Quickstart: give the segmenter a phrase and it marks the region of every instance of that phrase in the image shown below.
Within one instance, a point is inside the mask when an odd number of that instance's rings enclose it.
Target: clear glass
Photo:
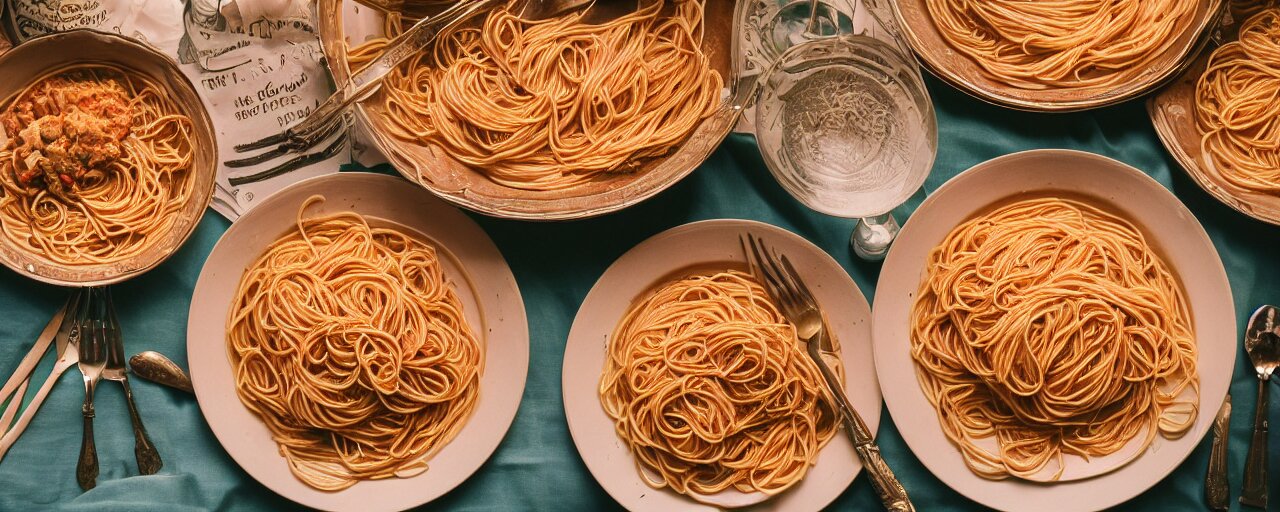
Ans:
[[[822,36],[833,24],[820,21],[831,11],[819,8],[817,23],[800,25],[808,39],[786,49],[766,74],[756,106],[756,135],[767,166],[783,188],[812,209],[834,216],[861,219],[852,238],[857,254],[882,257],[897,230],[897,222],[886,214],[909,198],[926,180],[936,155],[937,131],[935,114],[916,61],[878,16],[867,12],[853,20],[856,33]]]

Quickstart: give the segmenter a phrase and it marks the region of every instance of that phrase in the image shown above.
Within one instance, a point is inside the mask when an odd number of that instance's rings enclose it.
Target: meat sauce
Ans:
[[[122,143],[132,130],[133,116],[128,94],[118,81],[72,72],[45,80],[0,113],[0,123],[9,139],[9,145],[18,160],[13,170],[15,179],[20,185],[34,189],[44,188],[63,201],[78,199],[77,189],[90,171],[103,171],[123,154]]]

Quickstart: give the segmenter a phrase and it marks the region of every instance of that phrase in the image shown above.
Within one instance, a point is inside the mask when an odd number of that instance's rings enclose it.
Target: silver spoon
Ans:
[[[194,390],[190,379],[181,368],[165,356],[157,352],[151,351],[143,351],[130,358],[129,363],[133,373],[141,378],[193,394]]]
[[[1251,316],[1245,336],[1245,348],[1255,368],[1259,381],[1259,387],[1253,432],[1247,456],[1242,494],[1239,500],[1242,504],[1266,509],[1268,500],[1268,431],[1269,379],[1280,362],[1280,326],[1276,325],[1280,317],[1280,310],[1273,306],[1268,305],[1258,308]]]

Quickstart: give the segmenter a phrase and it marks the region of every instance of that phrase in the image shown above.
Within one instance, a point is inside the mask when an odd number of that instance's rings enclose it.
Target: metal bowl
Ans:
[[[37,78],[55,69],[76,64],[111,64],[129,69],[149,78],[162,87],[176,102],[183,114],[191,118],[194,132],[192,173],[195,181],[193,196],[176,214],[179,218],[169,233],[144,253],[122,261],[104,264],[68,265],[54,262],[13,244],[0,236],[0,262],[19,273],[47,283],[65,286],[99,286],[124,281],[157,266],[175,252],[190,236],[212,198],[217,168],[216,143],[212,122],[194,87],[171,59],[147,45],[123,36],[86,29],[80,29],[33,38],[0,56],[0,98],[10,98]]]
[[[1204,190],[1223,203],[1246,215],[1271,224],[1280,225],[1280,197],[1240,187],[1224,179],[1216,170],[1208,155],[1202,151],[1200,131],[1197,126],[1195,99],[1197,81],[1207,67],[1210,53],[1206,51],[1178,78],[1148,101],[1147,108],[1155,129],[1164,146],[1192,179]],[[1224,27],[1226,32],[1234,32],[1234,27]]]
[[[972,59],[952,49],[935,26],[926,6],[926,0],[892,0],[894,14],[909,44],[933,74],[955,87],[977,98],[998,105],[1026,111],[1058,112],[1079,111],[1107,106],[1134,98],[1152,90],[1181,72],[1207,42],[1210,27],[1215,26],[1225,7],[1225,0],[1196,0],[1198,8],[1190,23],[1183,26],[1175,44],[1171,46],[1137,79],[1120,85],[1032,90],[1010,86],[987,76]]]
[[[579,186],[557,191],[526,191],[497,184],[484,175],[453,158],[441,147],[400,140],[389,134],[387,114],[378,102],[379,94],[355,107],[356,119],[380,151],[401,174],[451,203],[491,216],[531,220],[562,220],[591,217],[619,210],[640,202],[664,190],[689,174],[702,163],[727,135],[736,119],[709,118],[669,156],[648,161],[633,172],[605,175]],[[703,44],[713,68],[720,72],[727,87],[736,87],[730,59],[735,38],[734,19],[735,0],[707,0]],[[336,84],[346,84],[352,75],[345,50],[364,42],[346,34],[343,17],[343,0],[319,0],[319,30],[326,59]],[[597,8],[624,8],[635,6],[627,2],[597,3]]]

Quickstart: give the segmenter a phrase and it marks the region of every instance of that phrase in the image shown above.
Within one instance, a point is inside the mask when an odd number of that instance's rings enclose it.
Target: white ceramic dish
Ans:
[[[878,282],[873,325],[877,371],[888,408],[903,438],[924,465],[946,484],[979,503],[1001,510],[1023,510],[1032,502],[1040,512],[1098,510],[1124,502],[1154,485],[1187,457],[1207,431],[1227,391],[1236,358],[1236,328],[1234,306],[1226,274],[1214,246],[1194,216],[1164,187],[1135,168],[1102,156],[1069,150],[1038,150],[1007,155],[975,166],[942,186],[915,211],[890,250]],[[1200,412],[1190,432],[1175,441],[1158,436],[1147,450],[1127,447],[1115,455],[1086,461],[1078,457],[1066,457],[1063,480],[1055,483],[1039,483],[1013,478],[999,481],[987,480],[968,470],[959,451],[943,434],[935,411],[919,387],[910,353],[909,313],[924,272],[927,255],[956,225],[1002,201],[1017,196],[1035,197],[1054,194],[1080,198],[1132,220],[1178,276],[1189,300],[1198,346],[1198,371],[1200,378]]]
[[[302,505],[325,510],[363,512],[401,510],[427,503],[457,486],[477,470],[498,446],[515,416],[523,392],[529,359],[529,335],[524,309],[516,281],[500,252],[477,223],[424,190],[396,177],[366,173],[338,173],[300,181],[278,192],[233,224],[216,245],[201,271],[192,300],[188,330],[189,367],[201,410],[220,443],[240,466],[266,487]],[[372,219],[374,223],[394,223],[431,241],[439,250],[445,273],[458,292],[468,322],[482,339],[485,347],[479,402],[461,432],[432,458],[427,471],[411,478],[364,481],[339,492],[325,492],[307,486],[292,474],[263,422],[240,402],[233,383],[233,371],[226,347],[225,326],[228,310],[242,274],[270,243],[294,227],[297,210],[310,195],[323,194],[327,199],[308,208],[308,216],[350,210]]]
[[[830,328],[841,345],[841,354],[846,376],[845,393],[872,430],[878,430],[881,397],[871,356],[870,307],[854,282],[838,263],[817,247],[797,235],[771,225],[745,220],[711,220],[684,225],[665,231],[636,246],[611,265],[588,293],[573,323],[566,348],[562,377],[565,411],[574,443],[592,475],[614,499],[632,512],[658,512],[712,510],[758,504],[753,510],[819,511],[843,492],[862,468],[848,437],[839,430],[802,481],[772,499],[761,493],[743,493],[732,490],[692,498],[667,489],[655,490],[642,481],[632,454],[615,434],[614,424],[601,405],[597,389],[606,358],[607,339],[626,310],[653,287],[690,270],[735,266],[745,268],[739,237],[750,232],[791,259],[825,311]]]

